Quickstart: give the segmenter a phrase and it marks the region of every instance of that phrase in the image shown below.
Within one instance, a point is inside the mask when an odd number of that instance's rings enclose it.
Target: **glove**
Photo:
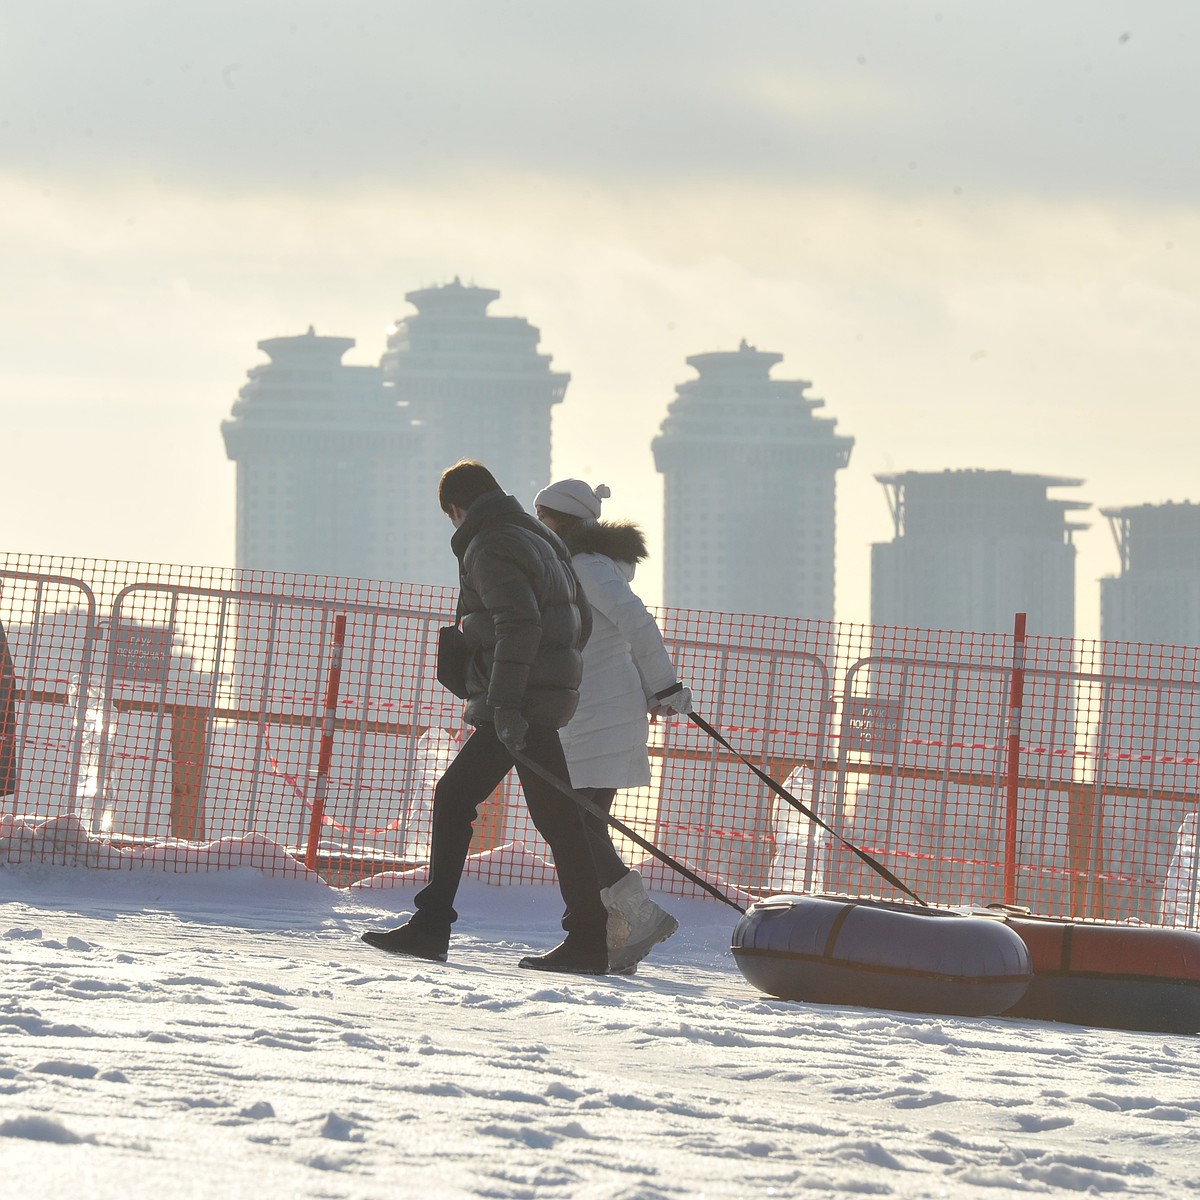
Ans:
[[[514,754],[524,749],[528,725],[518,709],[497,709],[494,715],[494,723],[497,736],[507,749]]]
[[[669,688],[656,694],[655,698],[663,709],[668,709],[681,714],[687,714],[691,712],[693,707],[691,690],[682,684],[676,684]]]

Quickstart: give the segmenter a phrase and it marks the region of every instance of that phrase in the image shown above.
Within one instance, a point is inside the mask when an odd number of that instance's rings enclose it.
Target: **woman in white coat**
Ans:
[[[647,746],[650,715],[665,711],[690,712],[691,692],[680,683],[656,622],[630,585],[637,564],[648,556],[644,536],[633,522],[600,520],[601,501],[611,493],[604,485],[593,488],[581,480],[569,479],[550,484],[535,497],[535,514],[565,542],[593,613],[593,631],[583,650],[583,674],[576,713],[560,735],[573,785],[607,813],[618,789],[648,785],[652,781]],[[608,914],[609,971],[629,971],[658,943],[677,930],[678,921],[648,898],[640,876],[625,865],[613,846],[607,825],[592,816],[585,820]]]

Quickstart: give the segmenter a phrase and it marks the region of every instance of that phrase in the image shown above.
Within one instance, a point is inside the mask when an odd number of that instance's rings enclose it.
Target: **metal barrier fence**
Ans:
[[[658,615],[673,656],[701,711],[736,747],[820,816],[835,838],[782,802],[741,763],[686,720],[659,720],[651,734],[653,783],[619,794],[615,815],[698,872],[751,893],[812,890],[888,896],[892,889],[841,844],[840,836],[872,854],[930,903],[1019,903],[1050,915],[1197,925],[1200,649],[894,628],[667,609]],[[44,858],[123,867],[140,851],[167,868],[193,869],[197,845],[209,845],[216,860],[276,871],[312,866],[333,884],[419,869],[427,854],[433,785],[464,735],[461,707],[432,677],[436,630],[453,615],[453,591],[432,586],[162,565],[10,555],[0,558],[0,614],[13,670],[0,697],[1,733],[14,752],[9,795],[0,798],[0,862]],[[546,881],[551,869],[511,777],[483,808],[475,830],[476,870],[495,882]]]

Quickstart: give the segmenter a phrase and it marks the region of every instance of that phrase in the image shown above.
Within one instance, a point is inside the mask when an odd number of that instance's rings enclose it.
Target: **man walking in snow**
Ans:
[[[570,554],[556,535],[522,509],[481,463],[464,460],[445,471],[439,484],[439,503],[455,527],[450,546],[459,561],[461,627],[469,649],[466,719],[475,729],[435,787],[429,881],[415,899],[416,912],[406,924],[388,931],[366,931],[362,940],[391,952],[440,961],[447,957],[451,926],[458,916],[453,905],[469,850],[477,809],[515,765],[534,826],[550,846],[566,911],[562,922],[567,938],[548,953],[521,959],[519,965],[531,969],[604,975],[608,968],[605,910],[581,810],[522,760],[534,763],[558,780],[569,779],[558,731],[575,713],[582,670],[581,649],[591,631],[591,611],[570,564]]]

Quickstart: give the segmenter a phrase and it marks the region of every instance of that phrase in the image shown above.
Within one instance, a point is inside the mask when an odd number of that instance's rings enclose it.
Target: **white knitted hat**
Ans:
[[[601,501],[612,494],[606,484],[601,484],[594,488],[579,479],[568,479],[552,483],[537,493],[534,507],[544,507],[553,511],[590,520],[598,520],[601,510]]]

